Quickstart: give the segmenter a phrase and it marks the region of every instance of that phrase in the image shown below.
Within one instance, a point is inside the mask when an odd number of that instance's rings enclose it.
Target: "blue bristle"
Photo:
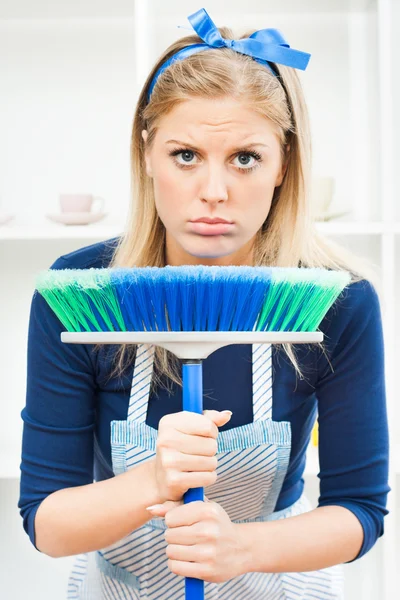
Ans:
[[[181,301],[180,308],[181,327],[182,331],[191,331],[193,328],[193,310],[195,298],[195,287],[193,270],[190,266],[183,269],[182,274],[180,292]]]
[[[132,293],[135,293],[137,299],[136,306],[140,306],[143,323],[143,327],[145,331],[153,331],[157,330],[155,316],[155,309],[152,300],[153,295],[152,291],[154,286],[153,281],[153,275],[154,267],[145,267],[138,272],[137,285],[135,289],[132,289]],[[145,304],[145,310],[142,309]]]
[[[214,271],[213,276],[219,280],[218,298],[212,299],[214,305],[215,317],[214,326],[219,329],[228,331],[231,327],[232,315],[236,305],[237,285],[237,272],[230,267],[225,267],[222,272],[222,277],[218,278],[218,271]],[[219,310],[215,309],[219,306]],[[212,294],[212,287],[210,291]]]
[[[147,331],[156,331],[156,324],[153,305],[151,301],[151,293],[150,291],[153,286],[152,282],[151,273],[153,267],[146,267],[140,271],[138,279],[138,289],[137,291],[138,305],[142,307],[146,303],[146,310],[142,311],[144,329]]]
[[[184,289],[185,283],[185,278],[183,270],[168,265],[164,270],[160,272],[160,279],[163,283],[163,286],[165,290],[165,298],[167,310],[169,326],[170,330],[175,331],[181,330],[181,318],[180,320],[181,308],[180,299]]]
[[[206,296],[207,296],[205,286],[198,286],[198,291],[196,294],[194,313],[193,329],[199,331],[205,331],[207,326],[207,316],[205,308]]]
[[[249,284],[247,292],[243,294],[243,287],[238,283],[237,313],[232,324],[232,330],[239,330],[247,331],[252,329],[262,308],[265,298],[271,284],[271,269],[268,267],[247,267],[244,276],[248,278]]]
[[[163,331],[168,331],[168,325],[166,313],[165,285],[160,285],[160,278],[158,270],[150,267],[148,281],[148,286],[149,300],[153,308],[153,316],[154,330]]]
[[[168,266],[159,270],[158,290],[161,297],[161,290],[165,291],[165,301],[171,330],[178,331],[207,331],[252,330],[261,309],[270,280],[271,269],[267,267],[259,267],[256,273],[254,267],[220,266],[187,265],[178,267]],[[249,284],[244,289],[243,284],[243,278],[248,278]]]
[[[219,310],[217,311],[218,315],[217,327],[221,330],[230,330],[233,312],[235,304],[236,286],[235,278],[231,269],[227,267],[224,272],[220,282],[221,283],[219,293],[221,299],[220,302]]]
[[[245,331],[253,330],[267,295],[273,282],[273,269],[269,267],[237,266],[219,266],[191,265],[173,266],[169,265],[163,268],[152,267],[134,268],[115,268],[110,271],[111,283],[115,289],[128,330],[145,331]],[[298,321],[301,310],[287,323],[287,312],[277,299],[271,314],[280,315],[273,328],[283,330],[298,330],[300,326]],[[270,329],[271,323],[267,320],[263,326],[264,331]],[[99,322],[103,327],[103,321],[95,310]],[[247,281],[245,287],[242,281]]]
[[[257,296],[254,296],[254,304],[250,307],[249,300],[258,289],[258,283],[257,279],[250,278],[245,291],[240,284],[241,279],[248,276],[250,272],[248,267],[243,266],[238,270],[232,270],[230,278],[232,282],[231,289],[231,298],[229,312],[227,312],[227,318],[230,314],[229,330],[235,330],[240,331],[247,328],[251,315],[255,315],[254,320],[261,308],[257,301]],[[254,319],[249,329],[252,330]],[[253,270],[252,274],[254,278],[255,273]],[[265,283],[263,288],[265,291]]]
[[[221,279],[215,279],[215,271],[212,266],[210,272],[213,282],[211,285],[207,286],[208,298],[208,331],[215,331],[218,329],[219,313],[218,308],[221,308],[223,301],[223,285],[222,281],[224,277],[224,273],[225,272],[221,271]]]
[[[122,268],[117,268],[110,271],[110,279],[113,286],[123,313],[126,324],[128,330],[132,329],[136,331],[144,331],[145,327],[143,321],[143,316],[146,321],[147,303],[143,302],[142,306],[138,306],[137,301],[141,294],[140,277],[140,273],[138,270]]]
[[[205,308],[208,296],[208,275],[203,266],[199,268],[190,267],[190,271],[187,271],[187,276],[192,278],[194,282],[193,288],[197,287],[197,291],[194,297],[193,316],[191,321],[191,325],[193,329],[200,331],[206,330],[207,324],[207,310]],[[198,285],[198,282],[203,282],[203,285]]]

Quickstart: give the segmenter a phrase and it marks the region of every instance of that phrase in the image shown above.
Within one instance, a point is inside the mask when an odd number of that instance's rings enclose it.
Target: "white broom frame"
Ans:
[[[133,344],[140,343],[160,346],[170,351],[181,359],[203,360],[215,351],[225,346],[235,344],[274,344],[293,343],[297,344],[308,343],[317,343],[323,341],[323,333],[319,331],[314,332],[266,331],[211,331],[191,332],[187,331],[177,332],[139,332],[130,331],[126,332],[61,332],[61,339],[63,343],[88,344]]]

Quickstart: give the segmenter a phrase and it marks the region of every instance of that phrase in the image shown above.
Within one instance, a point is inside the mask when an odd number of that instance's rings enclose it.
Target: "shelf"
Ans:
[[[331,221],[320,221],[316,223],[316,227],[319,232],[329,235],[333,234],[344,235],[348,234],[355,235],[364,235],[371,234],[378,235],[388,231],[389,225],[379,221],[375,222],[345,221],[337,221],[333,220]]]
[[[317,222],[317,230],[322,233],[344,235],[348,234],[355,235],[378,235],[387,233],[398,234],[400,233],[400,222],[366,221],[349,222],[343,221],[331,221],[327,222]]]
[[[99,240],[111,238],[120,235],[123,230],[123,225],[96,225],[70,226],[50,224],[36,226],[22,225],[9,226],[7,225],[0,227],[0,240],[12,240],[25,241],[30,240],[35,241],[77,239],[90,239]]]

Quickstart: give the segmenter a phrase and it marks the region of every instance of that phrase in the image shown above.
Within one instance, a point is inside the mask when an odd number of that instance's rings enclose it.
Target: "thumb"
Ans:
[[[217,427],[220,427],[224,425],[231,419],[232,413],[231,411],[227,410],[223,411],[209,410],[204,410],[203,412],[204,416],[208,417],[209,418],[214,422]]]

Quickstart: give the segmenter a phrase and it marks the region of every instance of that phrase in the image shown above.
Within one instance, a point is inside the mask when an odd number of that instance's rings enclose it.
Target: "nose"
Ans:
[[[226,182],[223,168],[214,165],[209,167],[204,177],[205,177],[200,193],[200,196],[202,200],[210,203],[223,202],[228,200],[228,190]]]

